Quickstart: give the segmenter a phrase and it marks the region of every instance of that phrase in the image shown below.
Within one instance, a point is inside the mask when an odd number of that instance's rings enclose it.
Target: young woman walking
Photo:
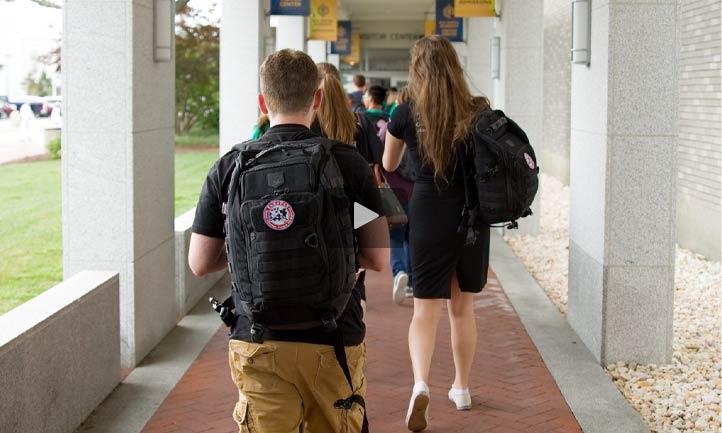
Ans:
[[[469,157],[470,136],[473,124],[480,112],[490,109],[487,99],[471,95],[455,50],[447,40],[439,36],[429,36],[417,41],[411,51],[409,86],[412,103],[397,106],[389,124],[383,161],[386,170],[396,170],[406,147],[418,151],[422,165],[415,184],[411,201],[410,230],[411,261],[414,278],[414,312],[409,331],[409,347],[415,382],[406,419],[408,430],[420,431],[426,428],[429,402],[429,374],[442,307],[446,301],[451,327],[451,337],[455,374],[448,396],[458,410],[470,410],[469,377],[475,352],[477,335],[472,299],[486,284],[489,253],[489,229],[482,230],[475,245],[464,246],[465,236],[458,233],[465,199],[464,172],[471,173],[473,165]]]

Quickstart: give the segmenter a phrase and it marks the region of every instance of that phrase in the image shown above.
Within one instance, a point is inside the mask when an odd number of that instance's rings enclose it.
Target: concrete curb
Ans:
[[[139,433],[199,355],[222,324],[219,318],[206,301],[208,295],[225,300],[230,285],[227,273],[177,325],[149,355],[126,378],[76,431],[76,433]]]
[[[585,433],[650,433],[650,431],[603,371],[600,365],[549,299],[541,288],[498,233],[491,233],[491,256],[490,263],[500,283],[557,384],[561,392]]]

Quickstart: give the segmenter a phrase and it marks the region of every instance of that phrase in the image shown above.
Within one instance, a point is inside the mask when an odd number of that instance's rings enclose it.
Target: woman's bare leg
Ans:
[[[409,330],[408,342],[415,382],[423,382],[428,383],[430,368],[435,346],[436,334],[439,321],[441,314],[442,299],[422,299],[414,298],[414,311]]]
[[[474,293],[461,292],[456,276],[452,277],[451,292],[451,299],[447,301],[448,312],[451,326],[451,332],[452,348],[455,367],[456,372],[453,387],[459,389],[463,389],[468,388],[470,373],[475,354],[477,338],[477,331],[473,303]]]

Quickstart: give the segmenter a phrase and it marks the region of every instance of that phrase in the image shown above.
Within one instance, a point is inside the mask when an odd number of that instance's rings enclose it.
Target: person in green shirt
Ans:
[[[267,114],[262,114],[255,125],[251,139],[256,140],[263,136],[270,127],[270,121]]]
[[[398,103],[397,101],[399,93],[397,87],[390,87],[388,91],[387,97],[384,103],[384,107],[383,108],[390,118],[396,108]]]

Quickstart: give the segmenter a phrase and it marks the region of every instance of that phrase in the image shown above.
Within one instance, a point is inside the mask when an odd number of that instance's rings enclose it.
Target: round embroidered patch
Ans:
[[[295,214],[291,205],[285,201],[281,200],[271,200],[265,207],[263,213],[263,217],[266,224],[271,229],[280,231],[285,230],[293,224]]]
[[[524,153],[524,155],[526,162],[530,169],[535,169],[536,165],[534,161],[530,155],[526,153]]]

